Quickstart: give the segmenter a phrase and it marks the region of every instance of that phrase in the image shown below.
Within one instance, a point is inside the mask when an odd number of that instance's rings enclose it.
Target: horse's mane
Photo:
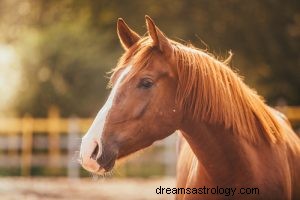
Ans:
[[[284,136],[282,133],[280,124],[275,118],[270,109],[256,92],[248,87],[234,71],[224,62],[220,61],[207,53],[193,47],[189,47],[170,40],[173,48],[172,57],[175,61],[178,74],[178,82],[176,100],[177,104],[186,114],[190,114],[195,119],[212,124],[224,125],[227,129],[231,128],[236,133],[252,141],[258,141],[260,135],[264,135],[268,142],[274,142],[281,141]],[[129,63],[133,65],[133,69],[129,78],[132,77],[139,71],[146,67],[155,51],[151,44],[151,39],[148,37],[144,37],[124,54],[121,58],[117,66],[113,71],[111,82],[113,82],[115,74]]]

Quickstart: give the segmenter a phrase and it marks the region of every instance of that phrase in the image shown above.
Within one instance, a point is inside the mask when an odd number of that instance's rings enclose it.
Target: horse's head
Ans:
[[[116,159],[120,158],[137,151],[150,145],[155,141],[165,138],[177,129],[181,117],[175,101],[177,82],[176,74],[173,70],[172,65],[172,47],[169,40],[164,35],[156,26],[150,18],[146,16],[147,27],[149,35],[142,38],[136,33],[130,29],[122,19],[118,20],[117,27],[119,39],[125,51],[111,78],[112,90],[106,102],[99,112],[91,127],[83,138],[80,151],[81,163],[84,168],[95,173],[100,173],[111,170],[114,165]]]

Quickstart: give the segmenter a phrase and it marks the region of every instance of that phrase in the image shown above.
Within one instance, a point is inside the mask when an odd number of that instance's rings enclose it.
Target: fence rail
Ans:
[[[0,118],[0,136],[17,137],[21,137],[21,174],[24,176],[29,176],[32,165],[33,136],[37,134],[47,134],[48,138],[49,161],[49,165],[54,167],[58,165],[61,160],[60,145],[61,135],[65,134],[67,137],[68,160],[73,160],[74,152],[76,149],[73,144],[74,138],[80,138],[82,133],[85,133],[91,124],[93,120],[92,118],[77,118],[73,117],[69,118],[61,118],[58,108],[52,107],[49,111],[47,118],[33,118],[29,115],[26,115],[22,118]],[[300,107],[279,107],[277,109],[284,113],[292,123],[300,121]],[[68,162],[68,172],[69,176],[78,176],[78,169],[74,166],[74,162]],[[174,143],[175,139],[169,139],[164,143],[166,147],[170,147]],[[14,148],[8,148],[10,155],[15,155],[16,153]],[[169,157],[172,161],[174,155]],[[166,165],[174,165],[170,164],[168,160]],[[166,152],[172,153],[175,151],[167,151]]]
[[[74,147],[74,139],[80,138],[81,134],[86,132],[92,122],[93,118],[82,118],[82,119],[73,117],[69,118],[61,118],[59,111],[55,106],[49,109],[48,118],[33,118],[29,115],[26,115],[22,118],[0,118],[0,135],[4,136],[13,137],[21,137],[21,157],[20,161],[21,169],[21,174],[24,176],[29,176],[32,165],[33,136],[39,134],[47,134],[48,138],[48,144],[49,158],[48,163],[49,167],[58,167],[61,160],[60,146],[61,134],[64,134],[68,136],[68,143],[67,147],[68,151],[68,160],[71,161],[67,164],[68,166],[68,173],[71,173],[71,176],[78,176],[78,172],[74,174],[74,168],[76,168],[76,164],[74,164],[74,152],[76,151],[76,147]],[[10,155],[16,155],[16,148],[8,148]]]

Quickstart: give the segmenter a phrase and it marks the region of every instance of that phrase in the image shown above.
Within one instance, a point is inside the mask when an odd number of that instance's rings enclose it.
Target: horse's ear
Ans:
[[[119,39],[124,49],[126,50],[128,49],[137,42],[140,38],[140,36],[134,31],[129,28],[129,27],[122,18],[119,18],[117,22],[117,31]]]
[[[171,53],[172,49],[172,47],[169,41],[162,31],[156,26],[154,22],[150,17],[146,15],[145,17],[146,21],[146,25],[147,25],[148,32],[153,41],[153,45],[158,47],[160,51],[161,51],[166,54],[167,54]]]

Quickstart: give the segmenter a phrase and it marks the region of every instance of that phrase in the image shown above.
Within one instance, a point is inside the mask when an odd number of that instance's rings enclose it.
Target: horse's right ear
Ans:
[[[137,33],[130,29],[123,19],[121,18],[119,18],[117,22],[117,31],[119,39],[124,49],[126,50],[128,49],[137,42],[140,38],[140,37]]]
[[[151,37],[153,41],[153,45],[157,47],[162,53],[163,51],[165,55],[169,56],[172,51],[172,47],[169,41],[162,31],[157,27],[152,19],[147,15],[145,16],[146,22],[146,23],[149,35]]]

